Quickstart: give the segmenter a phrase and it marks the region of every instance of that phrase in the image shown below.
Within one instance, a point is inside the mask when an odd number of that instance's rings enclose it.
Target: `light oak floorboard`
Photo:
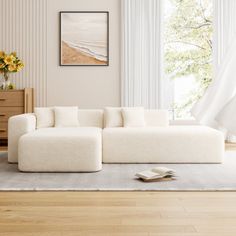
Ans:
[[[236,143],[234,143],[226,142],[225,145],[226,150],[236,151]]]
[[[236,235],[236,192],[0,192],[0,236],[20,236],[24,235],[29,236],[55,236],[98,235],[127,236],[196,236],[223,236]]]

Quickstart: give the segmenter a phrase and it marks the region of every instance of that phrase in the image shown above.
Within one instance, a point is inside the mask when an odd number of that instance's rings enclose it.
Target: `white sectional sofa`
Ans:
[[[90,172],[102,170],[102,162],[107,163],[221,163],[224,155],[224,137],[222,133],[209,127],[199,126],[173,126],[169,124],[167,111],[159,110],[146,110],[144,113],[144,119],[145,125],[138,127],[123,127],[119,115],[119,110],[115,111],[115,116],[101,110],[83,110],[79,109],[78,114],[79,126],[75,127],[51,127],[37,128],[37,120],[35,114],[25,114],[11,117],[9,121],[9,136],[8,159],[9,163],[15,163],[19,162],[19,170],[23,171],[44,172]]]

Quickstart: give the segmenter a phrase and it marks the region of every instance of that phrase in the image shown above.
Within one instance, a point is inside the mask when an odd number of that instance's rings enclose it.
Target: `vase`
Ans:
[[[5,90],[9,90],[14,88],[13,84],[10,82],[9,77],[9,73],[3,73],[3,76],[4,80],[1,86],[1,89]]]

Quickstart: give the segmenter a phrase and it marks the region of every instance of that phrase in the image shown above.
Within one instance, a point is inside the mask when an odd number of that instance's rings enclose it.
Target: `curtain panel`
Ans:
[[[234,97],[236,94],[236,78],[235,80],[236,69],[236,0],[214,0],[214,50],[214,62],[215,68],[213,81],[199,102],[196,103],[192,110],[193,116],[202,124],[225,130],[226,133],[236,135],[235,130],[231,128],[235,126],[236,109],[231,108],[236,104]],[[231,120],[229,117],[230,114]]]
[[[161,23],[160,8],[161,1],[153,0],[122,0],[121,9],[121,24],[122,38],[121,42],[122,46],[122,52],[121,67],[122,65],[121,80],[122,106],[142,106],[146,108],[158,108],[159,102],[159,95],[160,61],[160,39],[161,35],[160,28]]]

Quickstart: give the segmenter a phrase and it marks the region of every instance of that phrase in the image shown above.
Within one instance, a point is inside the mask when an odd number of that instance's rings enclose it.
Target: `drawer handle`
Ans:
[[[0,118],[1,117],[7,116],[4,114],[0,114]]]
[[[0,101],[6,101],[6,99],[2,98],[0,98]]]
[[[0,129],[0,132],[6,132],[6,129]]]

